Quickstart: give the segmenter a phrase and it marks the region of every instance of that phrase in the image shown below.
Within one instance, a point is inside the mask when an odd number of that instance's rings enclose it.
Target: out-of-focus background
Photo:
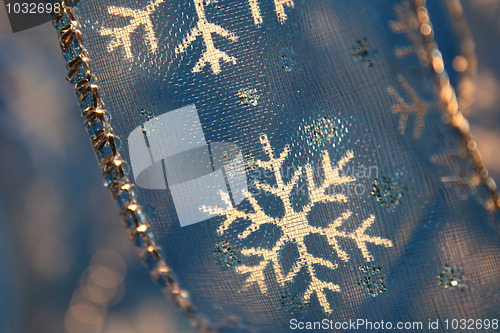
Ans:
[[[478,72],[476,82],[476,94],[474,103],[472,107],[472,111],[468,117],[471,124],[472,132],[476,139],[480,150],[490,173],[498,185],[500,185],[500,60],[500,0],[461,0],[465,15],[469,23],[476,47],[476,51],[478,59]]]
[[[139,261],[116,212],[110,196],[102,185],[102,179],[79,114],[72,88],[64,79],[66,72],[54,29],[50,23],[15,34],[11,32],[3,6],[0,10],[0,268],[0,332],[32,332],[47,333],[70,332],[130,333],[141,332],[194,332],[153,283]],[[500,64],[500,0],[462,0],[474,36],[478,58],[477,95],[469,118],[480,150],[494,180],[500,181]]]
[[[57,333],[61,332],[76,333],[139,333],[194,332],[184,318],[166,299],[140,262],[118,215],[107,189],[102,186],[103,181],[80,116],[73,88],[65,80],[66,71],[54,27],[49,23],[21,32],[12,34],[4,6],[0,5],[0,265],[0,333]]]

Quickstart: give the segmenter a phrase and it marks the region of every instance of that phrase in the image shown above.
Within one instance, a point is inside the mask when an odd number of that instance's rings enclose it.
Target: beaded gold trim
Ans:
[[[126,163],[122,158],[117,148],[118,141],[109,122],[108,113],[102,107],[103,103],[99,95],[99,88],[90,70],[90,61],[83,43],[80,26],[72,8],[72,2],[60,1],[61,11],[55,15],[53,20],[67,66],[68,71],[67,80],[73,84],[85,125],[104,177],[104,184],[109,189],[127,229],[131,240],[135,243],[140,257],[143,262],[148,268],[152,277],[177,307],[185,313],[191,323],[202,332],[214,332],[206,320],[198,316],[191,302],[187,291],[182,289],[179,284],[171,277],[171,270],[162,257],[161,250],[153,238],[152,234],[149,230],[149,224],[142,207],[138,202],[134,186],[127,174]]]
[[[500,210],[500,198],[495,182],[489,175],[470,130],[469,123],[461,111],[462,106],[459,101],[444,67],[444,62],[440,51],[434,37],[434,33],[426,6],[426,0],[413,0],[413,4],[415,9],[420,26],[420,31],[424,39],[427,57],[433,68],[438,89],[437,95],[444,109],[446,122],[454,128],[459,131],[467,154],[474,164],[479,180],[478,186],[484,184],[487,188],[491,198],[484,203],[485,208],[491,212]],[[470,101],[466,101],[466,107],[470,107]],[[455,1],[453,5],[457,6],[461,4]],[[455,15],[460,15],[459,8]]]

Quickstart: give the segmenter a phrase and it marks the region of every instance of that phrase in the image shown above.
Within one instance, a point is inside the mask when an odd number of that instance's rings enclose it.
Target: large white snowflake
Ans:
[[[349,262],[350,256],[342,247],[338,240],[343,239],[350,240],[361,252],[364,259],[368,262],[374,260],[367,247],[368,243],[389,247],[394,246],[390,240],[366,234],[367,229],[374,223],[375,219],[373,215],[364,220],[358,228],[352,231],[342,230],[343,224],[354,214],[348,210],[324,227],[314,226],[308,223],[308,215],[316,204],[321,203],[346,202],[348,198],[343,194],[336,194],[329,191],[332,186],[346,184],[356,180],[352,177],[342,175],[342,170],[354,156],[353,151],[348,151],[333,167],[328,151],[323,151],[321,163],[323,174],[323,180],[321,184],[316,183],[312,166],[308,164],[295,170],[290,180],[286,183],[282,174],[282,167],[291,150],[288,145],[277,157],[266,135],[261,135],[260,140],[268,160],[256,160],[257,166],[270,172],[274,175],[276,183],[274,187],[261,182],[254,182],[257,188],[279,198],[284,207],[284,213],[282,217],[273,217],[266,214],[255,195],[247,191],[245,195],[252,207],[253,212],[246,212],[235,207],[226,193],[222,193],[221,197],[227,205],[227,209],[216,208],[203,206],[200,210],[213,214],[225,215],[225,219],[216,232],[222,236],[234,222],[240,219],[251,221],[250,225],[237,236],[241,239],[245,239],[263,226],[269,224],[274,225],[281,229],[282,235],[272,248],[253,247],[243,248],[241,252],[245,257],[256,256],[261,258],[259,265],[240,265],[235,268],[237,273],[249,275],[246,280],[245,289],[253,285],[257,285],[262,293],[266,293],[268,289],[264,272],[268,265],[272,266],[277,282],[283,287],[288,283],[293,283],[299,272],[305,267],[310,278],[307,288],[302,297],[305,302],[309,302],[314,293],[325,312],[331,312],[331,306],[325,294],[325,290],[340,291],[339,285],[321,280],[316,273],[316,266],[320,265],[333,270],[337,268],[338,264],[326,259],[318,257],[311,253],[307,247],[305,239],[308,235],[316,234],[324,236],[331,247],[342,261]],[[302,206],[298,211],[293,208],[291,200],[292,191],[303,175],[307,181],[308,197],[308,203]],[[281,252],[286,245],[291,243],[295,244],[298,252],[298,257],[291,269],[285,272],[279,258]]]

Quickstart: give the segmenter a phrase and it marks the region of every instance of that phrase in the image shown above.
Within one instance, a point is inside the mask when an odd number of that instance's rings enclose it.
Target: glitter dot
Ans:
[[[296,157],[304,156],[311,162],[321,155],[324,148],[335,148],[344,147],[350,143],[350,129],[354,118],[350,117],[341,119],[331,115],[322,115],[323,112],[312,110],[308,112],[312,117],[304,117],[297,129],[292,134],[292,142],[291,146],[294,147]]]
[[[373,187],[372,194],[380,205],[385,207],[389,210],[393,210],[402,203],[402,198],[407,189],[405,185],[400,184],[397,179],[399,178],[399,174],[396,174],[396,177],[393,178],[384,176],[380,179],[374,179],[373,183]]]
[[[381,267],[369,266],[362,266],[358,268],[365,273],[365,276],[358,281],[358,285],[365,286],[368,292],[371,296],[375,297],[383,293],[387,292],[387,288],[385,282],[386,276],[381,273]]]
[[[332,120],[325,116],[315,120],[309,125],[305,126],[305,131],[309,145],[324,145],[339,135],[338,132],[338,128]]]
[[[306,301],[301,297],[298,294],[288,292],[281,296],[281,303],[286,310],[293,316],[298,316],[301,312],[310,307],[310,303]]]
[[[258,101],[260,97],[257,93],[257,90],[254,88],[243,88],[245,89],[240,89],[237,94],[238,96],[239,102],[244,105],[250,105],[254,106],[258,105]]]
[[[366,63],[369,67],[373,67],[373,63],[370,58],[370,54],[374,52],[368,47],[367,42],[367,38],[364,38],[360,40],[357,40],[357,44],[353,47],[351,55],[352,60],[355,62],[362,62]]]
[[[449,265],[445,265],[441,273],[437,276],[438,284],[442,286],[446,289],[458,289],[462,290],[465,286],[465,282],[466,278],[465,274],[457,267]]]
[[[215,9],[220,10],[221,10],[221,7],[217,4],[218,2],[218,0],[203,0],[203,6],[207,7],[209,6],[213,6]]]
[[[222,238],[217,244],[216,242],[213,253],[217,256],[215,261],[223,266],[228,267],[234,267],[242,263],[239,257],[240,257],[238,249],[227,240]]]
[[[295,59],[296,55],[292,47],[286,47],[282,52],[280,56],[280,66],[283,70],[287,72],[291,72],[295,67],[297,63]]]
[[[256,163],[254,154],[250,153],[245,153],[244,156],[244,161],[245,171],[249,172],[250,171],[257,169],[257,165]]]

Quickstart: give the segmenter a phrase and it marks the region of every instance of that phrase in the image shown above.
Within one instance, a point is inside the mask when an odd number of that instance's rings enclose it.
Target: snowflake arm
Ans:
[[[306,302],[310,301],[312,295],[316,294],[321,306],[326,313],[330,313],[331,309],[330,305],[323,290],[329,290],[339,292],[341,287],[331,282],[322,281],[316,276],[315,265],[319,264],[331,269],[336,269],[338,265],[324,259],[316,257],[309,253],[304,243],[300,243],[299,246],[300,257],[298,263],[302,263],[302,265],[296,265],[293,270],[287,277],[287,281],[292,281],[305,264],[307,268],[308,273],[311,278],[308,287],[303,296],[303,298]]]
[[[231,207],[227,209],[224,213],[226,218],[223,224],[217,229],[217,234],[222,235],[238,218],[244,219],[248,219],[250,216],[246,213],[238,210],[233,206],[231,204]]]
[[[320,280],[314,275],[303,297],[305,301],[309,302],[313,294],[316,294],[321,306],[326,313],[331,313],[332,311],[329,301],[328,301],[324,292],[326,290],[330,290],[336,292],[340,292],[340,286],[330,282],[325,282]]]
[[[404,135],[406,129],[406,125],[408,120],[408,108],[403,98],[391,87],[387,88],[387,90],[390,96],[391,95],[396,102],[397,104],[392,106],[393,113],[397,113],[400,114],[399,125],[400,135]]]
[[[342,250],[338,242],[337,238],[348,238],[353,240],[362,253],[363,256],[366,261],[373,261],[373,257],[368,250],[366,244],[368,243],[372,243],[376,245],[381,245],[385,247],[392,247],[393,245],[392,241],[380,237],[370,236],[365,233],[368,228],[375,222],[375,216],[371,215],[369,218],[365,219],[359,228],[350,233],[338,230],[343,224],[347,220],[352,216],[352,211],[346,211],[325,229],[323,230],[322,234],[326,236],[329,243],[336,251],[337,255],[344,261],[346,262],[350,260],[348,253]]]
[[[247,197],[254,210],[254,213],[247,214],[247,220],[251,221],[252,223],[238,236],[240,239],[244,239],[248,237],[252,233],[258,230],[262,225],[267,224],[275,224],[272,218],[265,214],[264,212],[253,195],[249,193]]]
[[[304,294],[304,300],[308,302],[311,300],[311,297],[314,293],[318,297],[319,303],[323,308],[326,313],[332,312],[332,307],[331,309],[330,303],[326,298],[324,290],[329,290],[339,292],[340,290],[340,286],[335,284],[336,283],[320,281],[315,275],[312,280],[309,284],[309,286]]]
[[[259,181],[254,181],[254,185],[256,188],[269,193],[273,193],[274,188],[271,185],[263,183]]]
[[[188,46],[191,44],[200,36],[202,37],[205,48],[201,57],[193,68],[192,72],[199,72],[205,67],[207,63],[211,65],[211,68],[214,74],[220,73],[220,60],[227,62],[236,63],[236,58],[230,57],[224,52],[217,49],[214,45],[212,34],[217,34],[232,41],[236,41],[238,37],[229,31],[215,24],[209,22],[206,18],[205,8],[202,0],[194,0],[195,7],[198,18],[197,24],[185,38],[180,45],[176,47],[175,51],[177,54],[185,52]]]
[[[276,276],[278,282],[283,285],[284,278],[278,260],[278,253],[275,248],[270,250],[259,248],[250,248],[242,250],[242,254],[246,256],[250,256],[257,255],[262,257],[263,259],[259,264],[254,266],[242,265],[237,267],[236,269],[240,274],[250,273],[250,275],[247,279],[245,285],[245,289],[249,288],[253,284],[257,284],[259,288],[263,293],[267,292],[267,286],[265,280],[264,271],[269,263],[271,263],[274,269]]]
[[[304,266],[304,264],[307,266],[309,274],[312,276],[315,276],[314,265],[316,264],[321,265],[328,268],[333,270],[338,267],[338,265],[328,260],[321,258],[315,256],[309,253],[306,246],[303,242],[297,244],[299,252],[299,258],[292,268],[287,274],[284,281],[287,282],[291,282],[296,276],[299,272]]]
[[[375,215],[370,215],[370,217],[364,220],[361,226],[356,230],[353,233],[349,234],[349,238],[353,239],[356,243],[366,261],[373,261],[373,257],[368,250],[366,244],[368,243],[372,243],[376,245],[380,245],[386,247],[392,247],[393,245],[392,241],[379,237],[370,236],[365,233],[368,228],[374,223],[375,219]]]
[[[137,12],[138,11],[130,8],[124,7],[111,6],[107,8],[109,14],[119,16],[127,17],[127,16],[131,17],[136,16]]]
[[[226,208],[223,208],[218,205],[214,207],[210,206],[202,205],[199,209],[203,212],[207,213],[211,215],[225,215],[225,220],[223,224],[217,229],[217,234],[221,235],[230,227],[233,222],[240,218],[244,219],[248,219],[252,216],[235,208],[228,193],[221,190],[219,194],[222,200],[226,206]],[[244,195],[248,198],[250,194],[246,191],[244,191]]]
[[[217,25],[212,23],[207,23],[206,25],[208,29],[208,30],[221,36],[222,37],[230,39],[231,41],[235,41],[239,38],[238,37],[228,30]]]
[[[348,262],[350,258],[347,252],[343,251],[340,247],[336,237],[347,237],[349,236],[344,232],[336,230],[341,226],[345,220],[347,220],[352,214],[352,212],[348,211],[345,212],[332,223],[329,226],[323,233],[326,237],[331,247],[335,249],[335,251],[341,260]]]
[[[390,27],[394,33],[401,34],[405,34],[411,43],[413,45],[396,49],[396,55],[400,58],[414,54],[418,57],[422,64],[426,64],[428,63],[425,50],[424,41],[420,32],[420,24],[416,12],[412,7],[409,0],[395,6],[395,13],[398,20],[390,22]]]
[[[263,273],[269,262],[262,260],[259,264],[255,266],[241,265],[236,267],[236,271],[241,274],[250,274],[246,280],[243,290],[246,290],[252,285],[256,283],[262,294],[267,292],[267,286],[265,282],[265,278]]]
[[[131,49],[130,33],[134,30],[132,26],[128,26],[124,28],[104,28],[98,31],[103,36],[113,35],[112,39],[107,46],[108,52],[112,52],[121,46],[125,47],[124,48],[126,58],[132,58],[133,56]]]
[[[183,53],[191,43],[193,43],[197,38],[197,37],[201,35],[201,31],[198,27],[194,27],[190,32],[184,39],[180,45],[175,48],[175,52],[176,54]]]
[[[259,160],[256,161],[258,167],[268,170],[274,173],[277,179],[278,186],[283,185],[283,183],[281,175],[280,170],[285,160],[290,152],[290,146],[286,144],[283,150],[277,158],[275,155],[274,150],[270,144],[268,137],[264,133],[260,137],[260,141],[263,147],[264,152],[265,152],[269,159],[267,161]]]
[[[260,25],[263,21],[263,20],[260,9],[258,0],[248,0],[249,5],[250,9],[254,22],[255,25]]]
[[[290,152],[290,146],[287,144],[277,158],[266,134],[260,135],[260,141],[266,154],[268,157],[268,161],[257,160],[257,166],[264,169],[272,172],[276,181],[276,186],[273,187],[256,182],[258,183],[255,185],[269,193],[276,195],[283,202],[286,213],[293,213],[291,206],[289,195],[302,173],[302,169],[300,168],[295,171],[291,181],[285,184],[281,171],[284,163]]]
[[[225,213],[227,208],[223,208],[218,205],[214,207],[203,205],[200,207],[200,211],[207,213],[211,215],[221,215]],[[234,208],[230,198],[229,193],[222,190],[218,192],[221,198],[221,199],[228,208]]]
[[[292,0],[276,0],[274,1],[275,5],[275,9],[278,17],[278,20],[282,23],[283,23],[287,20],[287,16],[285,12],[285,6],[293,8],[294,6],[294,1]]]
[[[324,171],[324,180],[321,186],[315,186],[312,167],[309,165],[305,166],[307,180],[310,188],[310,192],[309,194],[311,203],[315,204],[319,202],[325,203],[330,202],[343,202],[347,201],[347,197],[342,194],[337,194],[329,195],[325,194],[326,191],[330,186],[343,184],[354,181],[356,180],[352,177],[348,176],[341,176],[340,172],[344,167],[354,156],[352,151],[348,151],[341,159],[336,167],[332,168],[331,160],[328,151],[324,151],[322,158],[322,167]],[[307,205],[304,209],[304,211],[309,212],[313,205]]]

